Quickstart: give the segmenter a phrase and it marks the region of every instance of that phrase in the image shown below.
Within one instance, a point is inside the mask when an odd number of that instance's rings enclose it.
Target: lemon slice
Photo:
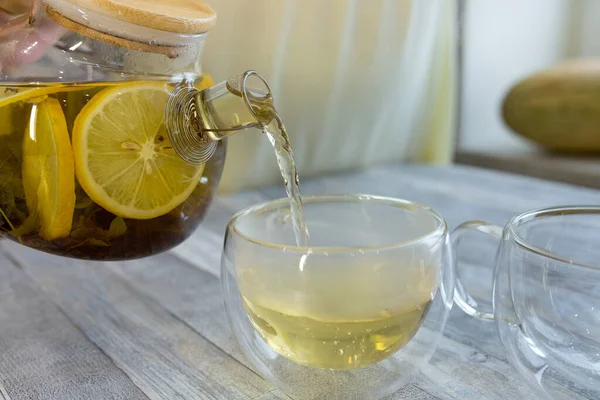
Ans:
[[[37,215],[40,226],[39,235],[46,240],[53,240],[70,235],[75,205],[75,189],[74,160],[66,122],[59,100],[49,98],[32,106],[31,117],[31,122],[28,126],[23,140],[22,155],[22,177],[26,203],[30,214]]]
[[[191,165],[182,160],[172,148],[169,142],[164,122],[165,108],[172,90],[166,83],[152,82],[138,82],[105,89],[97,94],[81,111],[75,121],[73,132],[73,149],[75,157],[76,175],[82,187],[92,200],[110,212],[123,218],[140,219],[150,219],[166,214],[184,202],[195,189],[204,169],[204,165]]]
[[[55,85],[54,86],[40,87],[8,87],[4,86],[0,87],[0,108],[20,101],[24,101],[52,94],[63,92],[75,91],[85,89],[84,87]]]

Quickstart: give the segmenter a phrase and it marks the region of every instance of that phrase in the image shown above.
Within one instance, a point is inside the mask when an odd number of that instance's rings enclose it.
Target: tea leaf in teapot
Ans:
[[[87,245],[101,247],[107,247],[111,245],[108,243],[97,239],[93,239],[93,238],[85,241],[82,245]]]
[[[96,227],[79,227],[72,231],[70,236],[75,239],[82,240],[86,240],[92,238],[101,239],[108,238],[108,232],[100,228]]]
[[[5,168],[0,161],[0,204],[9,205],[14,206],[15,199],[24,199],[24,190],[19,176],[16,176],[10,169],[10,167]]]
[[[104,247],[108,247],[111,245],[110,244],[101,240],[92,238],[89,238],[69,248],[69,250],[75,249],[81,247],[87,246]]]
[[[89,216],[80,215],[77,222],[73,227],[73,231],[74,231],[79,228],[95,228],[96,224],[94,220],[91,216],[87,217]]]
[[[70,236],[74,239],[86,241],[90,239],[95,239],[104,243],[109,242],[112,238],[124,235],[127,231],[127,226],[124,220],[119,217],[115,218],[111,223],[109,230],[102,229],[93,218],[80,216],[77,224],[72,231]]]
[[[78,198],[76,203],[75,205],[75,209],[85,209],[93,205],[94,204],[92,200],[88,197],[86,196],[82,198]]]
[[[7,136],[11,134],[13,129],[12,116],[12,107],[8,106],[0,108],[0,121],[3,121],[0,125],[0,136]]]
[[[2,158],[2,166],[3,170],[5,166],[13,166],[20,165],[19,161],[21,157],[21,147],[20,143],[13,140],[12,134],[7,136],[3,137],[3,146],[0,147],[0,155]]]
[[[126,234],[127,230],[127,226],[123,218],[119,217],[116,217],[111,223],[108,233],[111,238],[122,236]]]
[[[16,202],[16,197],[23,198],[24,196],[22,188],[19,181],[12,174],[0,172],[0,226],[7,224],[11,230],[15,230],[15,225],[21,220],[25,219],[25,215],[18,209]]]
[[[31,234],[39,228],[39,223],[38,212],[30,214],[21,225],[17,228],[10,231],[9,233],[14,236],[18,238],[21,243],[22,241],[22,237]]]
[[[1,207],[0,208],[0,215],[3,219],[0,224],[1,227],[4,223],[7,223],[12,231],[16,230],[15,229],[14,225],[13,225],[8,217]]]
[[[14,197],[7,185],[2,185],[0,182],[0,226],[7,224],[10,228],[10,230],[14,230],[15,228],[9,216],[15,208]]]
[[[8,135],[2,137],[2,146],[0,146],[0,181],[4,184],[9,186],[14,196],[18,198],[24,198],[24,192],[21,180],[21,141],[18,135]]]
[[[0,204],[5,206],[14,207],[14,193],[12,185],[12,178],[10,174],[4,174],[0,172]]]

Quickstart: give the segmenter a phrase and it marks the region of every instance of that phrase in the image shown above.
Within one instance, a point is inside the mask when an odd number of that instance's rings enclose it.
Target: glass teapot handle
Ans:
[[[43,0],[0,0],[0,38],[11,34],[34,24],[43,8]]]

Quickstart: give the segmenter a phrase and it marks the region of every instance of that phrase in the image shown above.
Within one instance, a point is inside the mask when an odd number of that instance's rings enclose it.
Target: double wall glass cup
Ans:
[[[457,258],[458,277],[455,301],[466,313],[478,318],[495,321],[500,338],[505,348],[508,360],[542,399],[600,399],[600,207],[573,206],[527,212],[513,218],[503,229],[480,221],[466,222],[453,233],[453,245]],[[485,245],[482,234],[497,241],[492,281],[478,283],[472,280],[472,270],[486,261],[479,252]],[[489,298],[485,297],[485,285],[492,288]]]
[[[430,208],[402,200],[364,195],[304,197],[304,209],[310,234],[310,247],[298,247],[295,242],[289,199],[281,199],[250,207],[236,214],[228,225],[222,259],[222,283],[227,313],[235,337],[254,369],[286,393],[301,399],[377,399],[394,392],[407,383],[430,358],[436,347],[453,303],[454,279],[447,227],[442,217]]]

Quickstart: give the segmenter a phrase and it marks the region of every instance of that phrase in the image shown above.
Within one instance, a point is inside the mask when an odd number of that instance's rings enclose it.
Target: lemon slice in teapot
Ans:
[[[82,90],[82,88],[72,86],[60,85],[55,85],[53,86],[38,87],[34,86],[10,87],[4,86],[0,88],[0,108],[17,102],[30,100],[52,94],[63,92]]]
[[[76,175],[82,187],[92,200],[110,212],[123,218],[140,219],[151,219],[168,213],[184,202],[197,187],[205,165],[191,165],[182,160],[171,147],[165,127],[165,109],[172,89],[164,82],[136,82],[105,89],[96,95],[81,111],[76,119],[73,130],[73,149],[75,157]]]
[[[22,155],[22,177],[27,207],[30,214],[37,215],[39,226],[39,235],[46,240],[53,240],[68,236],[71,230],[75,204],[75,183],[73,155],[65,118],[59,100],[48,98],[32,106],[31,122],[28,126],[23,140]]]

